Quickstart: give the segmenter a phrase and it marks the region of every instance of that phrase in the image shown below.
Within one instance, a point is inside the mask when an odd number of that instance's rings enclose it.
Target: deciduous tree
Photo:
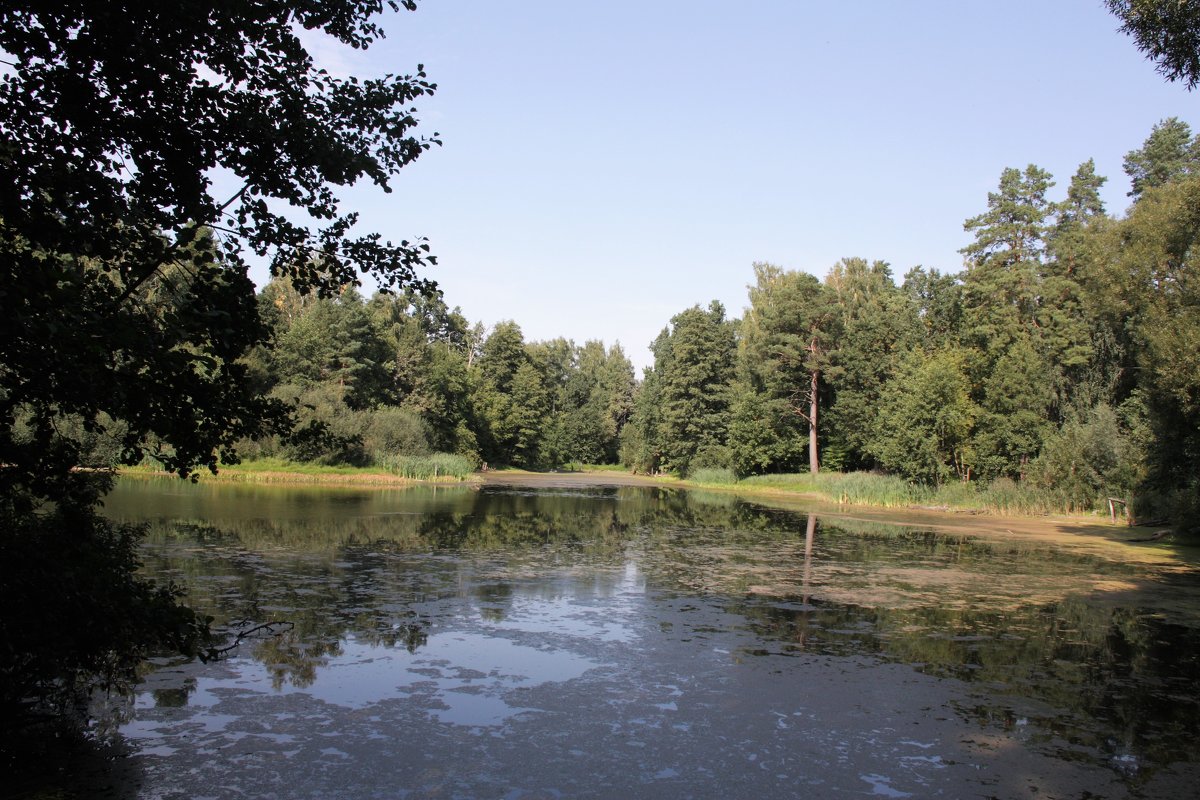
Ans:
[[[890,380],[882,392],[879,421],[873,432],[872,450],[883,466],[912,480],[939,485],[952,477],[968,478],[974,458],[970,442],[979,410],[970,397],[970,383],[966,374],[964,353],[957,349],[945,349],[927,355],[916,350],[905,362],[897,375]]]
[[[837,346],[830,359],[837,369],[829,382],[834,394],[826,419],[830,435],[826,453],[837,451],[842,468],[862,469],[874,466],[868,447],[869,433],[874,427],[882,387],[896,371],[901,358],[920,343],[921,333],[915,307],[893,282],[889,265],[881,260],[870,263],[860,258],[847,258],[838,262],[826,276],[825,283],[837,308],[839,332]]]
[[[1121,30],[1133,37],[1138,48],[1154,61],[1159,72],[1170,81],[1181,80],[1191,91],[1200,81],[1200,8],[1185,0],[1106,0],[1109,10],[1122,21]]]
[[[49,665],[15,629],[48,614],[34,597],[0,603],[0,638],[6,643],[0,672],[9,678],[38,665],[40,686],[69,686],[79,674],[99,671],[112,680],[128,677],[145,647],[179,639],[172,594],[158,593],[134,577],[129,538],[96,519],[91,508],[105,484],[75,471],[82,443],[60,435],[57,420],[76,417],[91,433],[113,419],[123,425],[123,461],[138,461],[148,449],[180,475],[234,456],[234,444],[245,435],[289,426],[287,406],[262,398],[241,357],[269,339],[247,273],[249,254],[267,260],[273,275],[288,277],[299,290],[332,297],[364,271],[386,287],[424,284],[416,272],[433,261],[423,240],[388,242],[376,233],[354,234],[356,215],[341,208],[338,189],[364,179],[387,191],[391,177],[437,140],[417,137],[413,101],[435,90],[419,66],[411,76],[358,79],[333,76],[314,63],[302,38],[311,35],[361,49],[381,38],[377,0],[183,2],[42,0],[6,3],[0,10],[0,48],[9,67],[0,80],[0,530],[4,587],[16,571],[68,577],[86,558],[112,566],[111,593],[93,595],[89,608],[122,608],[140,622],[104,639],[115,627],[93,617],[55,626],[63,638]]]

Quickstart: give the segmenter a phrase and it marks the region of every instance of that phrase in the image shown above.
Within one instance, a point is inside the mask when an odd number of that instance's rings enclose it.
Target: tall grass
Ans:
[[[895,476],[864,472],[838,473],[834,472],[761,475],[737,480],[726,470],[697,470],[690,481],[704,485],[732,486],[749,490],[782,491],[814,496],[830,502],[891,508],[920,507],[980,511],[999,514],[1024,514],[1028,515],[1091,512],[1101,513],[1101,508],[1082,509],[1063,495],[1030,483],[1020,483],[1003,477],[985,485],[974,483],[948,483],[936,488],[913,483]]]
[[[843,473],[823,472],[815,475],[808,473],[753,476],[740,481],[739,485],[750,487],[773,489],[816,495],[834,502],[889,507],[898,507],[930,503],[931,493],[928,488],[907,482],[899,477],[862,472]]]
[[[444,453],[435,453],[421,456],[389,455],[377,456],[376,463],[391,473],[414,480],[465,479],[475,471],[475,465],[473,461],[461,455]]]
[[[697,483],[709,485],[730,485],[738,483],[737,475],[731,470],[726,468],[701,468],[696,470],[689,476],[688,480]]]
[[[396,478],[415,480],[465,480],[475,471],[475,464],[468,458],[454,454],[436,453],[421,456],[379,455],[372,466],[326,465],[309,462],[299,462],[277,457],[267,457],[244,461],[238,464],[221,466],[218,475],[212,476],[202,471],[201,478],[254,483],[280,483],[322,481],[361,483],[382,482]],[[158,472],[161,468],[151,465],[142,465],[122,470],[133,474]]]

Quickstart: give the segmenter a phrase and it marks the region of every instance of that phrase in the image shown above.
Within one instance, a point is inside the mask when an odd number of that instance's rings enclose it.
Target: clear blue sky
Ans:
[[[441,262],[432,275],[471,321],[516,320],[528,339],[618,340],[639,368],[651,360],[646,346],[674,314],[695,303],[724,302],[730,316],[741,316],[753,261],[765,261],[822,275],[844,255],[887,260],[898,280],[914,264],[959,272],[964,220],[983,211],[1003,167],[1035,163],[1055,174],[1057,200],[1080,162],[1095,158],[1110,212],[1124,213],[1129,185],[1121,165],[1125,152],[1140,146],[1156,121],[1175,115],[1200,129],[1199,97],[1163,80],[1123,34],[1100,0],[960,0],[896,2],[613,0],[587,4],[560,0],[427,0],[414,12],[385,17],[388,38],[365,54],[319,47],[318,57],[333,70],[364,74],[407,73],[423,62],[439,93],[418,103],[423,130],[439,132],[444,142],[396,177],[393,195],[356,189],[346,196],[368,227],[393,238],[426,235]]]

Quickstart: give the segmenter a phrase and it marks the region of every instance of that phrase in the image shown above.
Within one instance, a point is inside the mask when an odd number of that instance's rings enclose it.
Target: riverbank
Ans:
[[[786,510],[811,512],[829,518],[872,525],[893,525],[937,531],[945,534],[1051,542],[1078,547],[1081,539],[1093,539],[1099,546],[1120,545],[1127,559],[1141,562],[1160,563],[1172,560],[1178,544],[1167,538],[1151,539],[1161,529],[1117,524],[1097,515],[996,513],[974,507],[958,508],[927,508],[859,502],[840,502],[826,494],[751,483],[720,484],[681,480],[670,476],[648,476],[608,470],[550,473],[504,470],[477,474],[480,482],[487,485],[526,486],[556,489],[633,486],[655,486],[723,494]]]
[[[767,505],[790,510],[813,510],[827,517],[878,524],[895,524],[952,534],[1077,543],[1081,536],[1125,546],[1137,561],[1158,561],[1170,558],[1179,544],[1187,547],[1196,543],[1181,540],[1162,526],[1129,525],[1123,519],[1114,523],[1106,516],[1095,513],[1055,513],[986,507],[976,503],[958,506],[946,504],[932,506],[921,503],[879,503],[834,496],[827,493],[743,482],[730,486],[680,481],[677,485],[695,490],[723,491]]]
[[[682,480],[671,476],[634,474],[618,469],[587,469],[565,472],[537,472],[509,469],[473,473],[464,478],[448,476],[435,479],[414,479],[370,468],[285,463],[270,461],[223,466],[217,474],[202,472],[199,481],[273,485],[302,485],[377,488],[399,488],[433,484],[521,486],[555,489],[652,486],[725,494],[788,510],[802,510],[851,521],[898,524],[956,534],[1077,541],[1081,535],[1130,546],[1155,561],[1154,552],[1165,555],[1175,549],[1170,536],[1155,538],[1163,529],[1111,523],[1108,519],[1094,514],[1059,514],[1004,512],[972,506],[957,507],[946,505],[934,508],[913,504],[901,505],[896,497],[890,502],[869,502],[858,493],[820,491],[798,482],[769,484],[741,481],[732,484]],[[142,467],[123,469],[120,474],[135,477],[164,477],[170,474]]]
[[[472,474],[462,478],[452,474],[420,479],[384,471],[377,467],[330,466],[310,464],[297,464],[272,460],[231,465],[221,465],[215,474],[205,470],[200,471],[197,480],[204,482],[221,482],[265,484],[320,485],[398,487],[432,484],[457,484],[479,482]],[[175,474],[148,467],[137,466],[119,469],[118,474],[131,477],[176,477]]]

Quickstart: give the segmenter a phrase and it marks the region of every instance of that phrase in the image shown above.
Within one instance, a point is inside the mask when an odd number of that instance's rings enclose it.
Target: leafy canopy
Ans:
[[[1188,0],[1106,0],[1109,10],[1122,21],[1121,30],[1132,36],[1139,50],[1156,63],[1157,70],[1170,81],[1183,81],[1190,91],[1200,82],[1200,6]]]
[[[233,441],[268,422],[281,429],[287,416],[280,406],[256,398],[237,359],[268,336],[256,310],[246,258],[266,259],[273,275],[288,277],[300,292],[332,296],[367,272],[383,286],[432,288],[415,273],[434,261],[424,240],[389,242],[376,233],[353,234],[357,214],[342,209],[336,189],[366,179],[388,192],[390,177],[438,140],[416,137],[412,100],[435,91],[419,65],[414,75],[366,79],[336,77],[315,65],[303,42],[309,35],[324,35],[353,48],[366,48],[383,35],[373,17],[384,8],[378,0],[182,2],[43,0],[6,4],[0,12],[0,48],[11,68],[0,82],[0,386],[0,463],[40,496],[66,491],[59,477],[77,455],[54,439],[54,419],[75,413],[91,424],[100,411],[127,422],[126,461],[141,458],[146,440],[157,440],[164,463],[181,473],[231,454]],[[16,419],[30,417],[33,437],[23,443],[11,434]]]

